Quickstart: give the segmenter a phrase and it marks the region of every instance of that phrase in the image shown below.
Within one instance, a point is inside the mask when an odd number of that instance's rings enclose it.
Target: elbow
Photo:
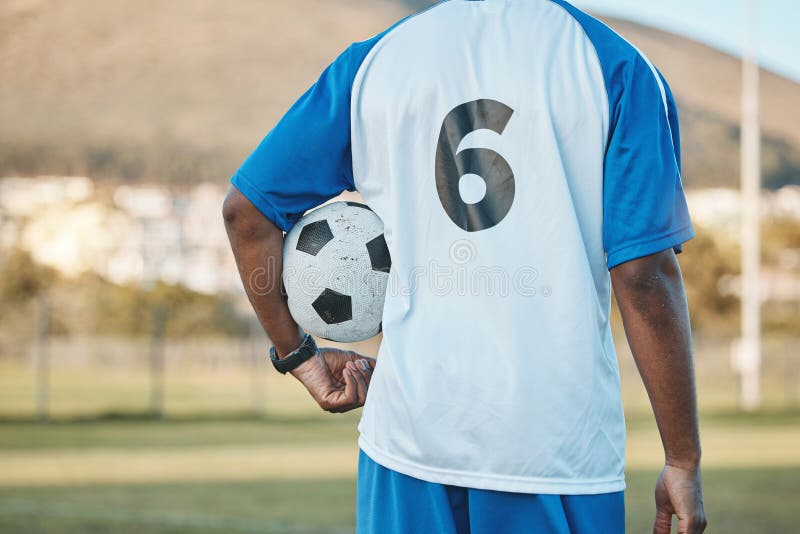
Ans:
[[[234,188],[232,186],[223,201],[222,210],[222,216],[226,228],[230,230],[237,222],[241,215],[242,209],[237,198],[235,198]]]
[[[258,239],[267,237],[275,233],[280,233],[279,229],[274,225],[235,187],[231,186],[222,205],[222,217],[229,236],[250,239]]]
[[[253,221],[257,216],[263,217],[254,205],[234,186],[230,186],[222,205],[222,215],[225,226],[230,230],[241,226],[249,221]]]

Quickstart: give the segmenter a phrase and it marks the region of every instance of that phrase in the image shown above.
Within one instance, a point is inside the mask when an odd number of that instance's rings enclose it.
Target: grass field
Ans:
[[[336,533],[353,531],[358,413],[336,416],[321,414],[299,384],[266,371],[254,381],[248,368],[215,371],[175,370],[167,373],[166,419],[154,420],[147,418],[147,375],[144,369],[93,368],[89,370],[54,367],[51,377],[52,421],[38,424],[33,417],[33,375],[30,367],[7,364],[0,365],[0,533],[72,532],[106,532],[135,533],[198,532]],[[706,373],[712,362],[699,361],[706,500],[713,533],[800,533],[800,411],[783,410],[744,416],[731,408],[733,383],[720,372]],[[659,439],[640,384],[626,367],[623,371],[623,394],[628,415],[628,464],[627,519],[630,533],[647,532],[653,515],[652,490],[662,459]],[[268,414],[261,419],[248,415],[255,384]],[[767,395],[776,402],[784,395],[777,381]]]
[[[352,532],[354,523],[355,415],[337,417],[250,420],[242,419],[151,421],[124,420],[48,423],[5,421],[0,426],[0,532],[239,532],[318,533]],[[800,415],[777,415],[757,423],[721,416],[705,420],[706,463],[705,478],[708,512],[715,532],[772,533],[798,532],[796,504],[800,502]],[[629,533],[646,532],[652,515],[651,494],[659,463],[658,439],[648,419],[630,421],[628,490],[627,495]]]

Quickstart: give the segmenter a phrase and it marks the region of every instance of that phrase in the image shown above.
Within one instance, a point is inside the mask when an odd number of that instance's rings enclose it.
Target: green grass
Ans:
[[[752,534],[786,534],[800,532],[797,520],[797,505],[800,501],[800,467],[788,468],[730,469],[705,469],[704,474],[704,486],[706,510],[709,518],[711,532]],[[629,473],[626,499],[628,532],[637,534],[647,532],[651,529],[654,512],[652,493],[658,471],[636,470]]]
[[[234,483],[170,484],[127,486],[86,486],[55,488],[13,488],[0,490],[0,532],[104,532],[232,532],[321,533],[351,532],[354,524],[355,480],[350,478],[341,480],[279,481],[259,481]]]
[[[150,533],[183,532],[238,532],[317,533],[353,532],[354,523],[355,481],[349,479],[326,481],[261,481],[237,483],[174,484],[130,486],[84,486],[60,488],[14,488],[0,490],[0,532],[145,532]],[[800,468],[761,470],[710,470],[705,473],[706,503],[713,532],[766,534],[798,532],[794,503],[800,502]],[[628,531],[632,533],[646,533],[651,525],[653,510],[651,494],[657,471],[635,471],[629,474],[626,506]]]
[[[0,422],[0,532],[113,532],[117,533],[220,532],[317,533],[352,532],[354,523],[355,475],[355,424],[357,414],[342,416],[310,416],[302,418],[224,419],[65,421],[47,424],[19,421]],[[797,414],[773,414],[760,420],[753,416],[738,417],[725,414],[707,417],[706,433],[708,467],[704,472],[707,508],[714,532],[741,533],[797,533],[795,503],[800,502],[800,452],[793,447],[800,432]],[[649,421],[631,420],[629,449],[635,464],[628,474],[627,519],[630,533],[647,532],[653,515],[652,490],[658,472],[659,442]],[[729,451],[749,442],[757,443],[765,435],[760,457],[741,448],[742,463]],[[781,467],[766,467],[777,459],[771,448],[780,452]],[[765,466],[751,465],[762,457]]]
[[[353,444],[356,436],[357,413],[332,416],[323,415],[293,418],[225,418],[215,419],[193,418],[158,421],[144,418],[137,420],[115,419],[107,420],[64,421],[45,424],[29,421],[8,421],[0,423],[0,455],[7,450],[41,450],[103,448],[125,448],[136,449],[160,447],[167,448],[183,448],[217,446],[276,445],[298,444],[323,446],[338,443]]]
[[[321,413],[300,384],[268,372],[260,377],[266,416],[257,418],[251,413],[253,377],[248,368],[214,373],[195,370],[168,373],[165,420],[153,420],[147,412],[147,378],[145,369],[114,370],[95,367],[83,370],[55,367],[52,374],[52,420],[46,424],[35,422],[33,408],[34,391],[31,369],[6,363],[0,366],[0,533],[72,532],[157,533],[260,532],[287,534],[353,532],[354,519],[357,413],[336,416]],[[798,532],[795,503],[800,502],[800,411],[780,408],[777,375],[764,379],[770,410],[752,415],[736,412],[730,378],[713,369],[700,366],[701,396],[705,491],[712,532],[769,534]],[[629,533],[648,532],[653,516],[652,491],[663,458],[658,435],[641,383],[628,367],[623,374],[623,392],[628,420],[628,466],[627,517]]]

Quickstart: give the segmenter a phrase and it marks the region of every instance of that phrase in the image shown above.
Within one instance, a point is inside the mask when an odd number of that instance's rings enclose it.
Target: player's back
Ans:
[[[693,236],[681,185],[677,114],[669,88],[647,59],[609,28],[561,0],[449,0],[343,52],[283,118],[234,176],[231,182],[273,223],[287,232],[304,212],[347,189],[357,189],[383,221],[392,263],[383,319],[384,336],[360,426],[360,448],[383,466],[427,481],[505,491],[560,494],[616,492],[624,487],[624,423],[620,402],[618,369],[609,325],[610,287],[608,268],[679,245]]]
[[[623,487],[624,431],[617,364],[609,323],[608,240],[604,240],[604,180],[614,104],[607,70],[646,60],[613,32],[567,5],[547,0],[452,0],[405,21],[382,37],[366,56],[355,77],[352,94],[352,149],[355,186],[384,221],[393,263],[383,322],[384,339],[361,425],[361,448],[381,464],[412,476],[444,483],[503,490],[560,493],[617,491]],[[648,74],[660,97],[654,103],[666,123],[666,90],[654,68]],[[608,32],[610,50],[599,51],[590,33]],[[604,63],[601,54],[615,56]]]

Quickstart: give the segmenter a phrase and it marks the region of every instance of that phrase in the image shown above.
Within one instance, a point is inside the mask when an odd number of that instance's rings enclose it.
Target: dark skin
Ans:
[[[281,291],[283,232],[261,214],[253,204],[236,189],[231,187],[223,207],[223,215],[228,235],[245,290],[262,326],[274,344],[278,357],[284,357],[299,347],[302,341],[302,332],[290,314],[285,297]],[[316,355],[290,373],[303,384],[322,409],[334,413],[341,413],[363,406],[375,360],[353,352],[322,347]]]
[[[689,316],[680,268],[673,250],[668,250],[622,264],[611,270],[611,278],[630,346],[651,401],[665,451],[665,466],[657,482],[655,494],[657,512],[653,530],[654,534],[669,534],[673,515],[678,517],[680,534],[700,534],[706,526],[700,475],[700,451]],[[288,354],[301,345],[302,333],[290,313],[281,289],[283,233],[235,188],[231,187],[224,203],[223,214],[227,231],[246,292],[262,325],[274,344],[279,357]],[[331,412],[344,412],[363,406],[376,361],[351,351],[322,348],[318,354],[291,372],[306,388],[322,409]]]
[[[611,278],[630,347],[651,402],[665,451],[665,467],[658,480],[655,493],[657,512],[653,530],[654,534],[670,534],[673,514],[679,518],[679,534],[692,534],[704,532],[707,522],[704,511],[700,472],[701,448],[699,438],[689,313],[680,268],[675,254],[671,249],[622,264],[611,270]]]

